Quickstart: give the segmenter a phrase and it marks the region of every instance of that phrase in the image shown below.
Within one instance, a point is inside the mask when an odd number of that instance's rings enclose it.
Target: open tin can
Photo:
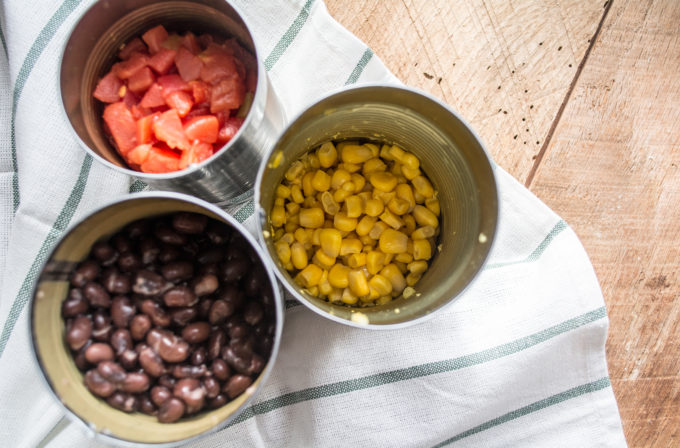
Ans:
[[[223,206],[241,203],[251,196],[257,169],[262,158],[284,124],[284,113],[270,84],[254,38],[243,17],[233,5],[221,0],[141,0],[137,1],[99,0],[87,10],[73,28],[63,50],[59,80],[63,109],[80,145],[98,161],[115,170],[140,179],[156,189],[184,192]],[[240,45],[253,54],[257,61],[257,83],[250,110],[236,135],[207,160],[176,172],[149,174],[130,169],[106,136],[102,119],[103,105],[92,94],[99,80],[111,67],[122,45],[156,25],[162,25],[171,31],[185,32],[191,31],[198,35],[205,33],[226,38],[234,37]]]
[[[70,419],[83,425],[95,438],[118,445],[137,446],[173,446],[214,432],[224,427],[246,409],[271,372],[280,343],[284,314],[279,286],[261,248],[247,230],[232,217],[214,205],[187,195],[171,192],[150,192],[135,194],[109,204],[93,212],[67,230],[49,256],[34,287],[34,291],[29,310],[30,322],[30,341],[37,363],[49,389],[64,407]],[[238,252],[252,259],[251,270],[238,281],[240,286],[248,276],[257,271],[257,299],[265,313],[262,322],[266,322],[267,329],[259,334],[267,334],[266,349],[269,354],[268,359],[260,372],[254,374],[253,382],[240,394],[221,406],[185,416],[173,423],[161,423],[153,416],[138,412],[126,413],[112,407],[102,398],[93,395],[84,383],[84,376],[70,350],[67,324],[63,316],[65,301],[72,300],[70,293],[74,271],[79,263],[86,259],[94,243],[106,241],[122,229],[136,251],[142,248],[141,236],[134,236],[131,224],[143,219],[154,219],[179,212],[202,215],[215,222],[215,228],[230,229],[228,234],[239,239]],[[87,317],[91,313],[96,326],[96,314],[107,308],[97,308],[92,302],[87,313],[78,315]],[[215,248],[227,247],[230,243],[223,243],[208,235]],[[149,339],[134,339],[134,351],[146,340],[150,347]],[[221,278],[219,287],[232,288],[229,282]],[[136,301],[134,289],[127,296],[133,305]],[[206,356],[208,370],[213,375],[214,365],[208,363],[211,355]],[[122,269],[119,263],[115,263],[103,269]],[[92,332],[93,344],[103,340]],[[191,322],[207,320],[199,314]],[[145,372],[138,366],[127,372]],[[169,360],[165,365],[170,372],[173,365]],[[194,347],[210,343],[195,341]],[[122,362],[120,352],[116,357],[116,362]],[[209,220],[205,231],[211,231]],[[179,328],[172,325],[157,328]],[[205,300],[215,301],[208,294]],[[211,375],[204,373],[201,381]]]

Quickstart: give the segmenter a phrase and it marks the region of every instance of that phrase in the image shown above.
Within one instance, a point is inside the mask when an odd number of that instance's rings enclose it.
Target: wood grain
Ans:
[[[615,0],[558,126],[530,189],[560,214],[577,232],[591,257],[602,286],[610,318],[610,332],[607,347],[610,373],[629,446],[680,446],[680,302],[680,262],[680,167],[680,1],[635,1]]]
[[[497,162],[530,188],[576,230],[593,261],[605,298],[610,319],[607,353],[610,373],[629,446],[680,446],[680,242],[680,75],[680,2],[675,0],[641,1],[614,0],[598,33],[598,25],[609,3],[571,0],[553,1],[525,0],[398,1],[368,0],[360,3],[347,0],[325,0],[332,16],[365,42],[402,81],[432,93],[457,109],[478,131]],[[543,157],[534,160],[547,137]],[[584,58],[595,34],[597,38],[588,56]]]
[[[518,179],[524,182],[545,139],[602,15],[602,3],[585,0],[568,0],[560,1],[528,0],[514,1],[464,0],[453,2],[446,0],[365,1],[330,0],[326,2],[330,14],[371,47],[375,53],[403,82],[431,93],[447,102],[464,116],[477,131],[496,161]]]

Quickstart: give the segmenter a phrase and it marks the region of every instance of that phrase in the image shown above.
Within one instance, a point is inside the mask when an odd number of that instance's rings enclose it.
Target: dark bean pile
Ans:
[[[272,288],[258,257],[244,238],[225,224],[198,214],[177,213],[156,218],[135,221],[106,241],[99,241],[93,246],[89,257],[77,266],[71,276],[71,289],[62,306],[62,315],[65,320],[65,340],[79,369],[84,372],[84,383],[94,395],[104,398],[111,406],[126,412],[138,411],[156,416],[160,422],[172,422],[205,409],[220,407],[246,390],[266,365],[273,345],[275,322]]]

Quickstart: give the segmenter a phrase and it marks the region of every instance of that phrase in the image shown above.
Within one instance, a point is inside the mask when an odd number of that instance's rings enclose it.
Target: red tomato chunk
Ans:
[[[119,153],[132,169],[149,173],[165,173],[183,169],[208,159],[221,147],[234,137],[242,125],[254,93],[257,77],[256,58],[234,39],[223,40],[207,34],[197,36],[190,32],[182,35],[167,31],[161,24],[126,43],[118,52],[119,61],[99,81],[92,96],[106,105],[103,114],[105,129]]]

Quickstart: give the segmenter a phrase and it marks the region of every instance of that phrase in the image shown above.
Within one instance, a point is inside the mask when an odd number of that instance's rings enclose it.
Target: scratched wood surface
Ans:
[[[442,0],[366,1],[326,0],[327,8],[336,19],[365,42],[402,81],[432,93],[457,109],[477,130],[497,162],[527,186],[572,226],[588,251],[600,280],[610,319],[606,358],[629,446],[680,446],[680,302],[680,147],[680,2],[675,0],[594,2],[587,0]]]

